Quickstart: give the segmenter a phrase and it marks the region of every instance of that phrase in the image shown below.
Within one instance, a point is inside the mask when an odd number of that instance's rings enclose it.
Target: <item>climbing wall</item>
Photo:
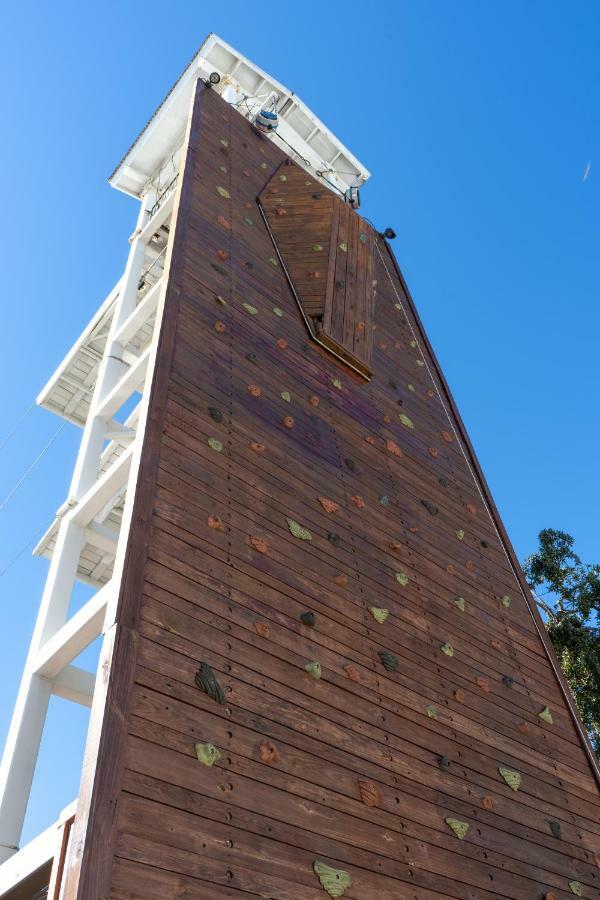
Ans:
[[[319,900],[328,895],[353,900],[478,900],[599,897],[597,864],[600,847],[600,797],[586,752],[463,443],[460,429],[386,244],[363,222],[347,226],[372,247],[373,318],[369,320],[370,381],[311,340],[257,199],[273,177],[285,179],[284,155],[212,91],[198,87],[175,235],[159,357],[120,605],[120,625],[90,807],[79,889],[80,898],[273,898],[277,900]],[[301,246],[317,183],[302,171],[306,202],[295,214],[294,240]],[[307,225],[308,257],[321,244]]]

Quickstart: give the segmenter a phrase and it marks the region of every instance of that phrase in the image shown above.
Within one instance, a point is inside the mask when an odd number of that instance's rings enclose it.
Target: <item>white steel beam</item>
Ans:
[[[131,340],[144,324],[146,324],[155,313],[159,297],[161,281],[159,280],[156,284],[152,286],[146,295],[117,331],[115,335],[115,340],[124,347]]]
[[[54,680],[52,684],[52,694],[87,707],[91,709],[96,677],[91,673],[78,667],[70,665],[65,668]]]
[[[144,380],[147,371],[148,361],[150,357],[151,345],[148,346],[135,362],[113,387],[95,411],[99,420],[106,420],[112,417],[129,397],[138,389]]]
[[[111,581],[102,588],[47,641],[38,651],[34,664],[36,673],[49,679],[55,679],[61,671],[101,634],[108,600],[110,593],[113,588]]]

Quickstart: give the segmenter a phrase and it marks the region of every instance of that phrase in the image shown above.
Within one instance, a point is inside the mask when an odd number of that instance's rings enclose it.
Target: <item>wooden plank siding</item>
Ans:
[[[325,895],[312,868],[316,859],[350,874],[349,900],[528,900],[572,897],[576,881],[586,898],[599,898],[600,796],[590,760],[517,576],[504,538],[419,322],[385,241],[344,205],[352,280],[378,282],[372,326],[361,340],[372,345],[372,380],[366,381],[310,339],[256,201],[285,160],[283,153],[213,92],[198,85],[172,254],[161,342],[117,622],[117,644],[109,680],[119,685],[102,729],[87,821],[79,825],[81,869],[69,882],[68,898],[275,898],[279,900],[318,900]],[[213,701],[194,682],[201,661],[210,665],[224,693],[224,704]],[[221,756],[210,768],[196,760],[196,742],[213,743]],[[358,229],[367,228],[372,263],[358,256]],[[520,773],[520,789],[512,790],[499,773],[501,767]],[[378,654],[385,650],[397,657],[396,671],[386,671]],[[461,841],[448,825],[448,817],[469,824]],[[388,619],[376,622],[368,607],[388,609]],[[321,663],[318,681],[304,669],[309,662]],[[312,627],[299,618],[310,610],[316,618]],[[301,212],[293,240],[302,243]],[[553,725],[538,717],[549,706]]]

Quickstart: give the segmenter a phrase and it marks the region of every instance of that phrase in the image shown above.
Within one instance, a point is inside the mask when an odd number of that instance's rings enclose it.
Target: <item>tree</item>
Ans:
[[[600,626],[600,565],[583,564],[573,548],[575,540],[567,533],[544,528],[539,534],[539,549],[526,559],[523,567],[526,578],[533,591],[537,603],[542,612],[547,630],[588,732],[596,753],[600,754]]]

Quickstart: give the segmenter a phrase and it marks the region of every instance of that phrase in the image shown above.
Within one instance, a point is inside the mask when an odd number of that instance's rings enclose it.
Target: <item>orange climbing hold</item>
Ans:
[[[261,396],[262,392],[261,388],[257,385],[251,384],[250,386],[249,384],[247,389],[249,394],[254,397],[258,397]]]
[[[282,423],[287,429],[292,429],[294,426],[294,421],[293,417],[289,416],[287,416],[283,418]]]
[[[386,446],[389,452],[398,457],[402,457],[403,455],[402,451],[396,443],[389,438],[386,442]]]
[[[218,333],[224,333],[226,329],[226,324],[220,321],[217,321],[214,326],[214,330]]]
[[[501,650],[501,644],[499,640],[497,639],[491,639],[490,643],[493,648],[499,651]]]
[[[257,453],[263,453],[265,449],[266,449],[265,444],[258,442],[251,442],[250,446],[253,451]]]
[[[309,402],[313,407],[317,407],[320,403],[320,399],[317,395],[313,395],[309,397]]]
[[[490,689],[489,682],[485,678],[481,677],[476,677],[476,683],[481,690],[486,693],[489,693]]]
[[[228,251],[224,250],[217,250],[216,254],[218,258],[222,261],[228,260],[229,256],[229,255]]]
[[[221,215],[220,214],[217,218],[217,223],[223,228],[228,231],[231,229],[231,225],[228,219]]]
[[[341,587],[347,586],[347,582],[348,580],[346,574],[340,573],[333,578],[335,584]]]
[[[438,458],[439,452],[436,448],[430,447],[429,446],[428,451],[429,455],[434,459]]]
[[[356,683],[360,683],[361,679],[359,671],[352,665],[348,664],[348,665],[344,666],[344,670],[349,679]]]
[[[453,442],[453,437],[451,433],[445,430],[440,433],[442,438],[445,442],[449,443]]]
[[[270,637],[270,628],[269,624],[260,622],[255,622],[254,627],[257,634],[262,637],[266,638]]]
[[[254,536],[250,536],[249,540],[252,547],[258,552],[263,554],[267,553],[268,549],[268,544],[266,539],[260,537]]]
[[[481,804],[484,809],[488,810],[492,810],[493,808],[494,803],[493,802],[493,798],[489,796],[484,796],[482,799]]]
[[[207,519],[207,523],[210,528],[217,530],[223,531],[224,527],[221,518],[215,515],[209,515]]]
[[[287,341],[285,339],[281,338],[277,340],[277,346],[281,349],[286,349],[288,345]]]
[[[354,495],[349,499],[355,504],[357,508],[361,509],[365,507],[365,502],[363,498],[359,495]]]
[[[259,753],[261,761],[268,763],[277,763],[280,758],[278,750],[272,742],[268,741],[264,741],[260,746]]]
[[[464,702],[465,696],[464,692],[463,690],[458,688],[454,690],[454,698],[459,702]]]
[[[375,439],[373,436],[369,435],[368,435],[366,436],[365,436],[364,440],[371,445],[374,445],[375,443]]]
[[[324,497],[318,497],[319,502],[323,508],[327,513],[331,513],[339,511],[340,505],[336,502],[328,498]]]
[[[474,516],[477,514],[477,509],[475,505],[471,503],[466,503],[466,508],[469,513]]]
[[[385,424],[389,424],[391,421],[391,417],[388,415],[384,415],[383,417],[383,421]]]

